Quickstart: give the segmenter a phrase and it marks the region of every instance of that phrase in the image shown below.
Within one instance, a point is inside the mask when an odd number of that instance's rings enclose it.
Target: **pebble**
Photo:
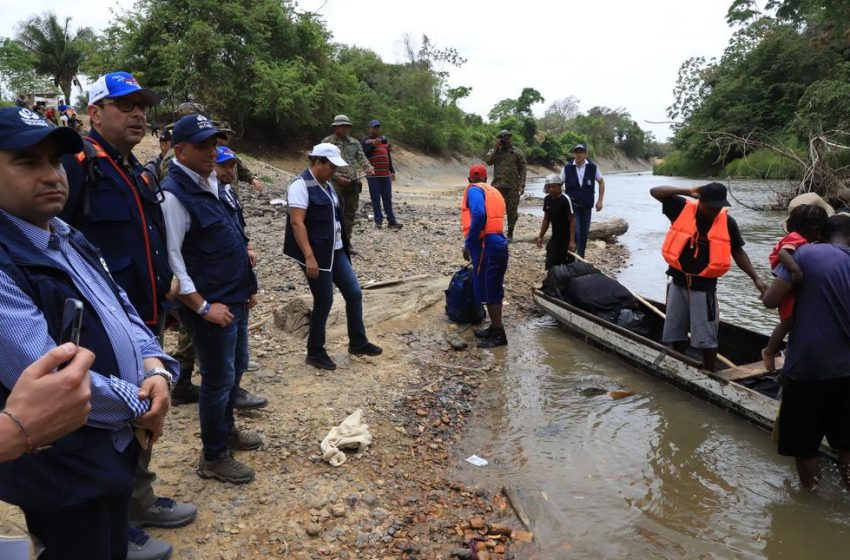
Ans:
[[[319,536],[321,534],[322,528],[318,523],[308,523],[305,528],[305,531],[308,536],[315,537]]]

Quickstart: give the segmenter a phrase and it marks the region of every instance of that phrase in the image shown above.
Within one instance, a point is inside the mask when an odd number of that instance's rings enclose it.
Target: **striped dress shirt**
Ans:
[[[93,308],[85,311],[97,315],[106,331],[118,365],[118,377],[91,371],[91,409],[87,423],[91,427],[111,430],[113,442],[117,451],[123,451],[133,438],[131,423],[150,409],[150,401],[138,399],[138,391],[144,379],[144,358],[158,357],[175,376],[180,373],[178,364],[162,350],[156,339],[143,323],[122,290],[120,300],[103,279],[69,243],[69,226],[56,217],[50,221],[50,232],[4,212],[5,216],[41,251],[70,276],[75,286]],[[57,344],[50,336],[46,320],[35,304],[4,271],[0,271],[0,311],[3,327],[0,331],[0,354],[4,358],[0,366],[0,381],[6,388],[11,389],[24,369]]]

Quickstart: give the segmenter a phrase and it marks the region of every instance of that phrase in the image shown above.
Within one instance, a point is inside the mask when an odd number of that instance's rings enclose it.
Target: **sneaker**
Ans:
[[[255,477],[255,471],[250,467],[236,460],[231,451],[227,450],[217,460],[206,460],[202,451],[197,472],[200,477],[205,479],[212,478],[222,481],[237,484],[247,483],[253,481]]]
[[[186,384],[182,384],[178,383],[171,391],[171,403],[174,405],[197,403],[199,399],[200,390],[198,386],[190,383]]]
[[[335,370],[337,366],[325,351],[318,355],[312,355],[308,354],[305,360],[305,363],[314,367],[327,370]]]
[[[142,529],[130,524],[128,534],[128,545],[127,560],[166,560],[170,558],[173,551],[172,546],[165,541],[151,537]]]
[[[250,393],[246,390],[240,387],[241,388],[237,388],[237,393],[233,405],[234,409],[243,410],[250,410],[262,408],[268,406],[268,399]]]
[[[490,348],[507,345],[508,343],[505,331],[502,327],[502,329],[493,329],[492,334],[489,338],[485,338],[478,342],[477,346],[480,348]]]
[[[249,360],[246,369],[246,371],[250,372],[259,370],[260,366],[258,362],[251,360]]]
[[[349,353],[354,355],[358,355],[377,356],[382,354],[382,348],[374,344],[368,342],[363,346],[356,349],[349,347]]]
[[[400,229],[404,226],[402,224],[398,223],[394,223],[392,224],[388,224],[388,226],[386,227],[393,229]]]
[[[493,334],[493,330],[492,326],[490,326],[481,329],[477,329],[473,331],[474,336],[478,338],[490,338]]]
[[[157,497],[153,504],[138,517],[131,519],[131,523],[138,527],[148,527],[173,528],[185,526],[194,521],[197,515],[197,507],[191,504],[177,502],[172,499],[164,497]]]
[[[260,448],[263,444],[263,440],[257,433],[234,428],[227,436],[227,440],[228,446],[231,450],[242,451],[254,450]]]

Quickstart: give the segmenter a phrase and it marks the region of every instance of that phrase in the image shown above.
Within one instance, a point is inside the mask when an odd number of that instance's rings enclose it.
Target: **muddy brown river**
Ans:
[[[482,396],[480,411],[457,453],[458,477],[490,487],[514,486],[533,520],[540,558],[633,559],[844,559],[850,557],[850,495],[841,484],[835,468],[827,464],[825,480],[814,494],[799,489],[791,460],[778,456],[768,434],[735,416],[667,384],[573,338],[546,316],[509,328],[511,346],[498,356],[506,362],[501,375],[494,377]],[[620,280],[636,292],[663,300],[665,275],[659,248],[669,223],[647,191],[656,184],[695,185],[699,181],[631,174],[608,176],[605,215],[624,217],[631,227],[621,240],[631,251],[630,265],[621,272]],[[720,281],[721,312],[724,318],[767,333],[772,329],[776,315],[761,308],[749,278],[734,269]],[[738,221],[756,268],[768,279],[767,254],[780,234],[780,213],[753,212],[733,202],[732,214]],[[731,190],[743,203],[752,204],[770,199],[770,183],[734,181]],[[634,391],[634,395],[616,401],[596,389]],[[478,468],[462,460],[475,453],[490,462]],[[542,190],[538,181],[529,190]],[[533,204],[525,210],[539,213]]]

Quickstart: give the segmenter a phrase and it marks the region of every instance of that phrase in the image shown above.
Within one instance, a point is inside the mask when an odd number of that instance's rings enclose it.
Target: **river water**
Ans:
[[[492,487],[514,486],[534,519],[539,558],[638,559],[725,558],[765,559],[850,558],[850,496],[841,484],[833,466],[826,465],[826,478],[815,495],[798,489],[792,460],[778,456],[768,435],[740,419],[584,344],[559,328],[553,319],[543,317],[509,329],[512,344],[497,356],[506,362],[501,376],[493,376],[482,396],[480,413],[457,452],[460,478]],[[700,182],[645,174],[606,176],[606,207],[598,217],[620,216],[629,221],[630,229],[620,240],[631,252],[630,264],[618,275],[621,282],[643,295],[663,300],[666,268],[660,255],[660,246],[669,223],[647,191],[657,184],[692,186]],[[761,307],[751,280],[734,267],[720,282],[721,312],[725,318],[768,333],[777,319]],[[769,278],[767,255],[781,232],[782,213],[755,212],[733,202],[732,214],[739,223],[750,258],[765,278]],[[746,205],[772,200],[770,182],[733,182],[732,193]],[[620,400],[587,392],[587,388],[626,389],[636,394]],[[461,460],[474,453],[491,462],[478,468]],[[542,196],[542,184],[535,182],[528,189]],[[524,210],[539,214],[539,206],[529,205]],[[520,550],[519,558],[531,556]]]

